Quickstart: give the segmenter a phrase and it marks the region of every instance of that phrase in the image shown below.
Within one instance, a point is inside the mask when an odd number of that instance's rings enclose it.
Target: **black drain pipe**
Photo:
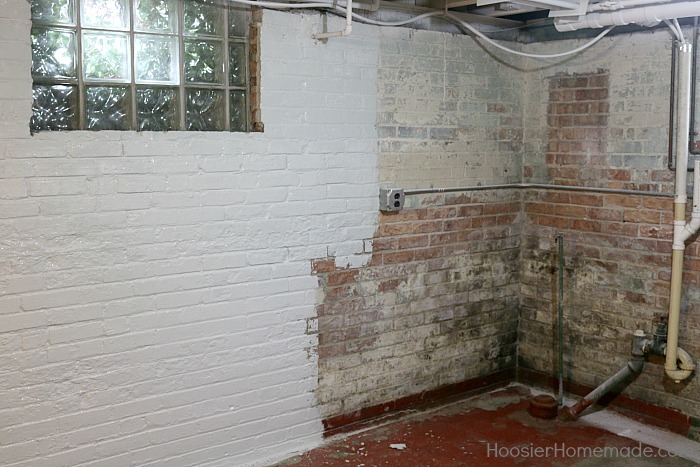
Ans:
[[[619,384],[640,374],[643,368],[648,345],[652,343],[642,330],[636,330],[633,335],[631,358],[628,364],[574,405],[569,407],[565,407],[561,409],[558,416],[560,420],[568,420],[572,421],[577,420],[582,412],[589,407],[594,404],[603,396]]]

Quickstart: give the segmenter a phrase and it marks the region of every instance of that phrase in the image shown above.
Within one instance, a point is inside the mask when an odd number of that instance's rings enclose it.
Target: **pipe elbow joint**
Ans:
[[[691,221],[687,223],[680,232],[679,236],[680,240],[684,243],[693,236],[700,230],[700,216],[697,212],[693,212],[692,216]]]
[[[685,220],[675,220],[673,228],[673,238],[672,249],[677,250],[684,250],[686,240],[692,235],[690,232],[690,227]]]
[[[640,374],[642,373],[645,361],[644,357],[633,357],[628,363],[628,368],[635,374]]]
[[[693,211],[693,215],[689,222],[683,222],[683,228],[678,227],[678,233],[674,235],[674,240],[673,245],[676,246],[676,244],[680,245],[682,242],[684,247],[686,242],[687,242],[689,238],[696,234],[700,228],[700,213]]]
[[[678,346],[677,351],[677,361],[674,367],[665,366],[665,371],[666,375],[677,383],[689,378],[696,368],[693,360],[689,353]]]
[[[653,341],[649,339],[643,330],[636,330],[633,335],[633,337],[631,353],[633,357],[640,357],[644,358],[649,351],[653,344]]]

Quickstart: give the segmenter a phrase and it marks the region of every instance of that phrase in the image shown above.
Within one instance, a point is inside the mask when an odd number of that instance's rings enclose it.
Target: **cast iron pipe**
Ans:
[[[619,384],[634,376],[640,375],[644,367],[646,348],[650,341],[642,330],[636,330],[633,336],[631,358],[627,365],[621,369],[611,377],[596,388],[573,406],[562,408],[559,414],[559,419],[572,421],[577,420],[582,412],[589,407],[594,404],[603,396]]]

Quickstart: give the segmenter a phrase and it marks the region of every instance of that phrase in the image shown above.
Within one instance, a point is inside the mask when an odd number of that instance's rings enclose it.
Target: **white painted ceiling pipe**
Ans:
[[[664,20],[670,20],[679,18],[700,16],[700,1],[686,1],[684,2],[619,10],[609,12],[593,13],[573,19],[556,19],[554,23],[557,30],[561,32],[589,28],[600,28],[610,26],[625,25],[633,23],[645,26],[653,26]]]
[[[670,2],[673,0],[619,0],[617,1],[613,0],[611,1],[607,1],[596,3],[589,3],[588,8],[588,12],[605,11],[614,11],[629,8]]]

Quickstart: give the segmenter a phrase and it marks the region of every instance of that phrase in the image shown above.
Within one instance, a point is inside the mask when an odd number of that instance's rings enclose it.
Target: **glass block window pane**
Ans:
[[[249,41],[258,41],[259,35],[247,33],[254,15],[249,7],[233,6],[221,0],[30,0],[33,25],[31,31],[33,92],[33,115],[30,121],[31,131],[88,129],[93,130],[179,131],[262,131],[263,125],[249,121],[251,115],[257,116],[259,90],[249,88],[257,83],[258,63],[250,62]]]
[[[186,129],[192,131],[221,131],[225,126],[224,109],[225,101],[223,92],[218,90],[190,88],[186,90]]]
[[[243,38],[248,36],[248,25],[250,21],[250,11],[244,8],[231,7],[229,10],[229,37],[236,37]]]
[[[246,79],[246,65],[247,61],[245,44],[233,42],[229,44],[229,84],[233,86],[244,86]]]
[[[130,106],[129,88],[125,87],[99,86],[87,86],[85,92],[85,98],[87,129],[94,130],[128,130],[130,126],[129,114],[128,110]]]
[[[222,43],[218,41],[192,40],[186,40],[184,50],[185,54],[185,81],[189,83],[223,83],[223,52]]]
[[[122,30],[126,30],[129,28],[130,18],[128,4],[128,0],[81,0],[81,26],[88,28],[98,28]]]
[[[70,130],[77,129],[79,125],[79,117],[77,112],[78,94],[77,87],[60,85],[50,86],[35,85],[33,88],[33,113],[31,121],[31,127],[33,131],[48,130]]]
[[[222,36],[224,33],[224,25],[223,21],[224,17],[221,7],[215,3],[204,0],[189,0],[184,3],[184,33],[187,35],[203,35]]]
[[[177,84],[178,80],[178,73],[177,38],[167,36],[145,35],[137,34],[134,39],[135,41],[135,70],[137,83],[156,83]]]
[[[87,80],[107,80],[130,81],[129,50],[129,38],[127,34],[92,32],[83,32],[82,38],[83,50],[83,77]]]
[[[236,91],[232,91],[230,94],[230,104],[229,102],[230,109],[231,131],[245,131],[247,124],[247,108],[245,94],[244,92]]]
[[[142,131],[165,131],[178,129],[179,117],[178,96],[179,94],[177,88],[146,88],[138,87],[136,96],[137,100],[138,122],[138,129]]]
[[[134,0],[134,27],[136,31],[154,32],[173,33],[177,33],[178,23],[178,3],[174,0]]]
[[[33,0],[31,6],[32,21],[43,23],[75,25],[75,5],[73,0]]]
[[[32,44],[32,77],[76,78],[76,44],[74,31],[66,30],[34,29],[31,36]]]

